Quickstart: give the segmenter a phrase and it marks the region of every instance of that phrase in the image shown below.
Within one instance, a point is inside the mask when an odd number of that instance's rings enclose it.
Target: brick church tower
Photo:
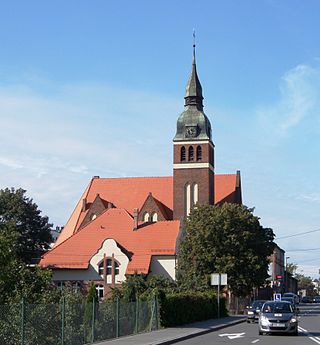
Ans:
[[[173,219],[181,219],[189,215],[191,208],[196,204],[214,204],[214,145],[212,141],[211,125],[209,120],[203,111],[203,103],[202,88],[196,71],[195,50],[195,45],[193,45],[193,61],[191,74],[186,87],[185,104],[185,110],[179,117],[177,121],[177,130],[173,142],[174,153],[173,158]]]

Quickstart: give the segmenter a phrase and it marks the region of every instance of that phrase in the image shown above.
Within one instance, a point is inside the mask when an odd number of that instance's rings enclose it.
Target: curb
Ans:
[[[169,345],[174,344],[178,342],[194,338],[195,337],[209,333],[235,325],[242,323],[246,321],[246,317],[242,319],[223,324],[211,327],[202,331],[196,332],[191,334],[185,335],[178,337],[173,338],[175,339],[161,341],[152,343],[152,345]]]

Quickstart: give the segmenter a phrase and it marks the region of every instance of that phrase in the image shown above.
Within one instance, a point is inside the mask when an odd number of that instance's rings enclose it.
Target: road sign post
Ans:
[[[227,285],[227,274],[216,273],[212,273],[214,274],[211,274],[211,285],[214,286],[214,285],[217,286],[217,304],[218,314],[218,318],[220,318],[220,286],[223,285]]]
[[[274,293],[273,297],[274,301],[281,301],[281,294],[279,293]]]

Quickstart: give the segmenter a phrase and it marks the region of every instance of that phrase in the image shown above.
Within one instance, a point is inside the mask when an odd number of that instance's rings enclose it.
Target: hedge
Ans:
[[[160,302],[161,306],[160,311],[161,325],[164,327],[176,326],[185,324],[219,317],[218,316],[217,299],[216,294],[205,292],[183,292],[178,293],[173,293],[162,295],[160,298]],[[227,314],[225,299],[221,297],[220,302],[220,316],[226,316]]]

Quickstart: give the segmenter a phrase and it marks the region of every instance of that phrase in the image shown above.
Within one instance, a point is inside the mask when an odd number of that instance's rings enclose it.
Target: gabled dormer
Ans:
[[[139,212],[138,221],[141,222],[151,222],[162,221],[172,219],[172,216],[169,209],[152,195],[152,193],[149,193],[144,203]]]
[[[83,201],[82,212],[86,212],[86,214],[79,228],[82,228],[95,219],[108,208],[112,208],[115,206],[110,202],[102,199],[98,193],[92,203],[87,203],[85,199]]]

